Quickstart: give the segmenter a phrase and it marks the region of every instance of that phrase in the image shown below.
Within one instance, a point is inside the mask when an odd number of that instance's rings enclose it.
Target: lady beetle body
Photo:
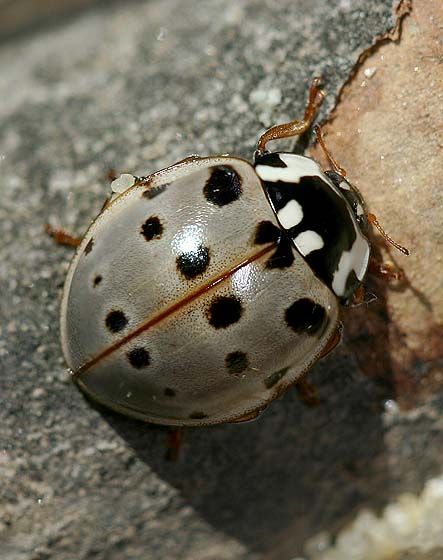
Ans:
[[[342,192],[348,187],[328,177],[312,159],[292,154],[266,153],[262,148],[256,155],[254,165],[235,157],[193,157],[142,179],[126,174],[113,183],[114,195],[87,232],[70,267],[64,290],[61,314],[62,347],[67,362],[79,387],[95,400],[127,415],[158,424],[197,426],[252,419],[310,368],[332,345],[339,326],[339,303],[348,300],[365,276],[370,249],[358,213]],[[309,108],[313,114],[300,124],[307,128],[322,97],[316,81],[312,87]]]

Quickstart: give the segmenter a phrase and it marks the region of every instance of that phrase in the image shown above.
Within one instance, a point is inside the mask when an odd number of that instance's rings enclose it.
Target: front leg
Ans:
[[[63,228],[58,228],[54,227],[47,223],[46,223],[44,227],[45,233],[51,237],[57,244],[70,247],[77,248],[80,244],[83,238],[74,236]],[[114,168],[109,168],[106,174],[106,179],[112,183],[120,176]],[[107,207],[112,197],[108,196],[105,201],[101,209],[101,212]]]
[[[320,88],[321,79],[317,77],[313,79],[310,89],[308,100],[305,110],[303,120],[294,120],[288,123],[277,125],[267,130],[260,138],[257,147],[257,152],[262,153],[266,150],[266,146],[269,141],[297,136],[301,135],[311,127],[313,121],[324,98],[324,93]]]

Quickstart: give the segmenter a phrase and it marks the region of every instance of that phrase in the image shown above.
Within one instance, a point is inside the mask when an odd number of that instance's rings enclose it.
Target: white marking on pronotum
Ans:
[[[262,165],[258,164],[255,168],[258,175],[262,180],[274,182],[281,181],[292,183],[295,182],[299,182],[302,177],[307,176],[320,176],[328,182],[330,182],[322,171],[319,165],[312,159],[302,156],[294,154],[279,154],[279,157],[282,162],[286,164],[286,167],[274,167],[267,165]]]
[[[341,256],[337,269],[334,273],[332,285],[332,289],[337,296],[343,296],[345,292],[346,282],[351,271],[353,270],[360,281],[362,280],[367,269],[369,259],[370,249],[369,244],[365,237],[364,237],[357,232],[356,240],[349,251],[344,251]]]
[[[342,180],[339,184],[340,189],[345,190],[351,190],[349,183],[344,179],[342,179]]]
[[[303,217],[303,211],[301,205],[294,199],[292,199],[281,209],[277,212],[278,219],[280,223],[284,229],[289,229],[297,225],[302,221]]]
[[[300,253],[304,256],[306,256],[313,251],[318,250],[324,247],[324,242],[321,236],[316,232],[312,230],[306,230],[298,235],[294,240],[296,246]]]

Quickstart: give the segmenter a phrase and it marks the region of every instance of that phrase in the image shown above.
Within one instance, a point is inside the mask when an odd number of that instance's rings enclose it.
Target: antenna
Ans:
[[[391,237],[387,234],[379,223],[375,215],[369,212],[367,215],[368,222],[376,227],[385,240],[393,246],[399,251],[405,255],[410,255],[410,251],[398,243]]]

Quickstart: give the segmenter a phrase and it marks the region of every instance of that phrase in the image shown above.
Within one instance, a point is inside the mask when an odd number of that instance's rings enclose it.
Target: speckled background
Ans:
[[[346,342],[311,372],[323,403],[313,410],[302,406],[293,390],[254,423],[188,431],[179,463],[165,462],[166,429],[145,425],[90,406],[68,380],[59,345],[58,320],[59,296],[71,253],[43,236],[43,224],[49,221],[81,234],[100,208],[109,185],[106,175],[110,168],[144,175],[193,153],[252,155],[259,132],[271,124],[301,114],[310,77],[323,73],[329,94],[322,113],[333,107],[334,97],[361,51],[393,25],[390,0],[292,0],[272,1],[158,0],[110,5],[35,31],[29,29],[0,45],[0,318],[0,555],[7,560],[79,559],[152,560],[290,560],[302,551],[305,540],[323,530],[335,532],[363,505],[379,509],[401,490],[417,491],[427,477],[440,471],[443,430],[440,419],[443,397],[436,397],[425,413],[399,414],[386,381],[364,376]]]

